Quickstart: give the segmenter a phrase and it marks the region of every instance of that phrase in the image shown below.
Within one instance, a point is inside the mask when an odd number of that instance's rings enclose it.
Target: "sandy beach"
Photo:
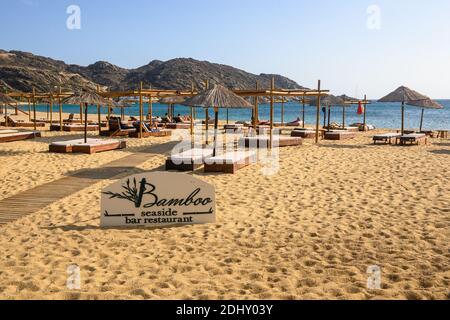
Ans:
[[[103,229],[99,227],[101,189],[117,180],[104,179],[31,215],[0,227],[0,241],[2,248],[0,259],[0,299],[450,299],[450,215],[450,188],[448,184],[450,149],[450,140],[432,139],[430,145],[405,147],[372,144],[371,136],[377,132],[360,133],[356,139],[345,141],[322,141],[319,146],[306,139],[303,146],[282,148],[279,153],[279,172],[271,177],[261,174],[262,164],[248,166],[234,175],[204,173],[201,169],[191,174],[215,186],[217,201],[217,222],[213,224],[154,229]],[[48,142],[60,139],[61,133],[43,132],[43,137],[32,140],[0,144],[1,175],[0,200],[82,170],[98,168],[137,152],[149,152],[149,158],[127,174],[164,169],[165,152],[170,151],[170,138],[127,139],[128,149],[91,155],[48,154]],[[70,290],[66,287],[67,267],[75,263],[81,267],[81,290]],[[373,265],[380,266],[382,274],[380,290],[367,289],[367,268]]]

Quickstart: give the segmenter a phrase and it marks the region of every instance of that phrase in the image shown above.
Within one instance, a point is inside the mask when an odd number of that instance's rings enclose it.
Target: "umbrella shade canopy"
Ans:
[[[112,104],[112,100],[108,100],[94,92],[90,92],[84,91],[80,93],[77,93],[64,100],[64,104],[77,105],[81,104],[96,105],[105,105]]]
[[[417,92],[404,86],[402,86],[397,89],[381,99],[377,102],[393,103],[406,102],[411,101],[424,100],[429,99],[428,97]]]
[[[430,99],[423,99],[425,100],[420,100],[408,101],[407,104],[413,106],[419,107],[425,109],[444,109],[444,107],[440,104]]]
[[[322,96],[320,101],[322,106],[345,106],[345,102],[342,98],[331,95],[329,95],[324,97],[323,98]],[[317,103],[317,97],[311,99],[310,104],[311,106],[315,106]]]
[[[0,93],[0,104],[15,104],[19,102],[14,99],[6,95],[7,94]]]
[[[170,97],[165,97],[159,100],[159,103],[164,104],[183,104],[181,103],[185,102],[185,98],[180,96],[174,96]]]
[[[207,108],[211,107],[224,108],[253,108],[253,105],[248,102],[244,99],[237,95],[233,92],[221,85],[216,85],[211,89],[206,90],[193,97],[188,99],[181,104],[193,107],[202,107]]]

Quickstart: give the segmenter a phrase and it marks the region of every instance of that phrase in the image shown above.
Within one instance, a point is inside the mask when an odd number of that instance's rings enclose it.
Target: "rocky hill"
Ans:
[[[290,89],[303,88],[294,81],[280,75],[263,74],[255,75],[230,66],[195,60],[190,58],[181,58],[165,61],[155,60],[144,66],[134,69],[125,69],[104,61],[100,61],[88,66],[69,65],[64,62],[24,52],[0,50],[0,85],[9,90],[15,90],[30,92],[34,86],[37,91],[49,91],[60,85],[65,89],[72,89],[86,88],[95,89],[98,85],[115,90],[120,90],[136,88],[142,80],[147,88],[150,84],[153,88],[185,90],[190,89],[192,81],[197,88],[204,89],[204,80],[208,79],[211,84],[219,83],[231,88],[242,89],[254,88],[257,80],[261,87],[269,88],[272,76],[274,76],[276,87]]]

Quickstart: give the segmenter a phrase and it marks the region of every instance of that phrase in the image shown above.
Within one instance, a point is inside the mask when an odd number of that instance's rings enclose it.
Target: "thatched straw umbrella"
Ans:
[[[64,100],[64,104],[77,105],[84,105],[85,121],[84,141],[87,143],[87,139],[88,105],[107,105],[111,103],[111,101],[102,97],[102,96],[94,92],[81,91],[83,92],[77,93]],[[99,122],[99,128],[101,125]]]
[[[11,105],[15,104],[19,104],[17,103],[19,102],[5,94],[1,93],[0,94],[0,105],[2,105],[4,106],[5,122],[5,126],[8,126],[7,115],[7,105],[13,106]]]
[[[386,96],[377,101],[379,102],[390,103],[401,103],[402,122],[401,125],[401,134],[404,135],[404,118],[405,104],[408,104],[409,101],[416,101],[429,99],[428,97],[421,94],[404,86],[401,86]]]
[[[221,85],[216,85],[211,89],[206,90],[195,96],[184,101],[183,104],[184,105],[192,107],[201,107],[206,108],[213,107],[215,112],[214,133],[214,139],[213,156],[217,155],[216,154],[217,132],[218,130],[218,118],[219,108],[253,108],[253,105],[248,102],[247,101]]]
[[[159,103],[168,105],[168,114],[173,120],[174,114],[174,105],[178,104],[182,104],[185,100],[185,98],[180,96],[172,96],[168,97],[165,97],[159,100]]]
[[[420,124],[420,132],[422,132],[423,127],[424,113],[425,109],[443,109],[444,107],[440,104],[430,99],[424,99],[426,100],[422,100],[408,101],[407,104],[413,106],[422,108]]]

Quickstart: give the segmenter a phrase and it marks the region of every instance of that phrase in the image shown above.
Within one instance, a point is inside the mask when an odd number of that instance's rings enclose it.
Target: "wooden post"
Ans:
[[[342,124],[342,128],[345,129],[345,106],[343,106],[342,109],[342,117],[343,115]]]
[[[423,108],[421,114],[420,127],[420,131],[418,132],[422,132],[423,127],[424,113],[424,109]]]
[[[214,107],[215,118],[214,123],[214,133],[213,150],[213,157],[217,156],[216,155],[217,141],[218,125],[219,111],[218,107]]]
[[[85,112],[84,129],[85,129],[84,132],[84,142],[87,143],[87,132],[88,116],[88,103],[85,103],[84,114]]]
[[[315,139],[316,145],[319,141],[319,134],[320,118],[320,114],[321,96],[321,82],[322,81],[318,80],[318,92],[316,116],[316,134]]]
[[[302,121],[303,123],[302,128],[305,128],[305,93],[302,98]]]
[[[282,97],[281,108],[281,123],[283,127],[284,125],[284,97]]]
[[[107,114],[107,128],[109,132],[110,130],[110,124],[111,110],[111,106],[108,101],[108,104],[107,109],[108,107]]]
[[[190,131],[192,142],[191,140],[192,146],[194,141],[193,142],[194,136],[193,138],[194,132],[194,107],[191,106],[190,109]],[[194,93],[194,84],[192,81],[191,86],[191,94],[193,97]]]
[[[206,134],[205,132],[206,145],[210,144],[209,143],[209,132],[208,134],[209,126],[209,109],[207,106],[205,109],[205,124]],[[209,80],[206,80],[205,83],[205,90],[208,90],[209,88]]]
[[[257,95],[254,98],[254,128],[256,131],[256,128],[259,122],[259,105],[258,101],[259,99]],[[257,80],[256,83],[256,91],[258,91],[259,85]]]
[[[367,100],[367,96],[365,94],[364,97],[364,101],[363,108],[364,106],[363,119],[363,130],[366,131],[366,114],[367,102],[366,104]]]
[[[61,87],[59,87],[59,115],[60,131],[63,131],[63,123],[62,108],[61,89]]]
[[[98,127],[99,132],[99,136],[101,136],[102,132],[101,127],[101,106],[99,105],[97,105]],[[98,95],[100,93],[100,89],[98,85],[97,86],[97,91]]]
[[[28,96],[27,100],[28,104],[28,110],[29,120],[31,123],[31,106],[30,99]]]
[[[404,118],[405,104],[406,103],[402,102],[401,109],[402,116],[401,127],[401,134],[403,137],[404,133]]]
[[[35,89],[33,86],[32,94],[33,110],[33,115],[34,119],[33,120],[34,126],[34,130],[37,130],[36,117],[36,108],[35,93]]]
[[[229,124],[229,110],[227,107],[226,112],[226,123]]]
[[[152,95],[151,95],[147,98],[149,99],[149,103],[148,112],[150,124],[151,128],[153,125],[153,110],[152,99]]]
[[[275,80],[273,76],[271,81],[270,98],[270,140],[269,149],[272,149],[273,145],[273,134],[274,108],[274,98],[273,93],[275,86]]]
[[[139,111],[140,123],[139,128],[140,138],[143,138],[143,104],[142,93],[143,87],[143,83],[141,80],[139,90]]]
[[[332,106],[328,105],[328,115],[327,119],[328,119],[327,127],[327,131],[328,131],[332,130],[330,129],[331,121],[331,107]]]
[[[50,97],[50,125],[54,124],[53,123],[53,92]]]
[[[83,104],[80,104],[80,121],[82,125],[83,123]]]

